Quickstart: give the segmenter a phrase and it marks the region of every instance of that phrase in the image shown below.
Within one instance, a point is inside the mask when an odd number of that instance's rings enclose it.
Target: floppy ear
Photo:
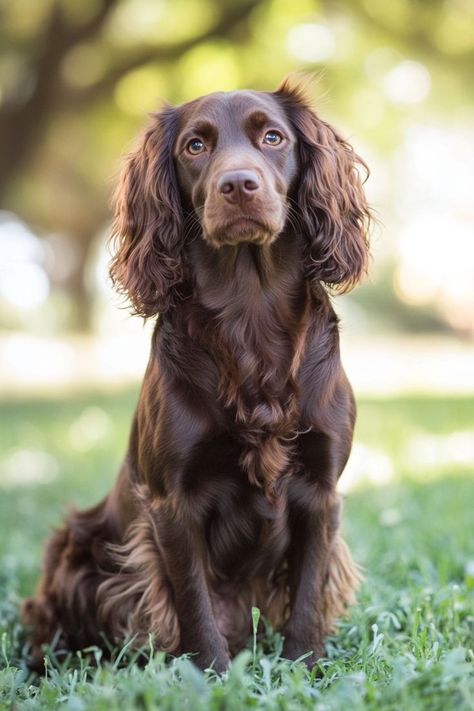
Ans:
[[[111,264],[110,273],[113,282],[119,292],[126,295],[132,304],[133,312],[146,318],[167,310],[173,303],[176,296],[176,286],[183,280],[183,266],[181,254],[183,244],[182,209],[172,153],[173,140],[175,135],[176,111],[171,107],[166,107],[159,113],[153,115],[151,124],[144,134],[136,150],[126,158],[118,188],[114,197],[115,217],[112,234],[112,238],[116,252]]]
[[[282,102],[298,139],[299,180],[296,190],[299,217],[308,240],[307,255],[307,277],[321,281],[341,292],[348,291],[366,274],[369,256],[368,230],[370,223],[370,214],[358,168],[362,167],[368,176],[368,168],[362,160],[331,126],[321,120],[309,106],[303,92],[297,88],[292,88],[286,79],[274,94]]]

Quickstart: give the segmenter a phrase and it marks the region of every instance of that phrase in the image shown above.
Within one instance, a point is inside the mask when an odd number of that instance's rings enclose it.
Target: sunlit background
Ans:
[[[179,103],[210,91],[241,88],[274,89],[287,73],[300,70],[316,78],[308,87],[318,112],[341,129],[372,169],[366,189],[379,221],[373,237],[373,264],[369,281],[349,296],[336,300],[342,318],[344,360],[358,397],[389,398],[405,393],[474,395],[474,81],[474,4],[468,0],[320,0],[14,0],[0,0],[0,386],[7,402],[38,397],[67,398],[69,392],[135,387],[144,372],[150,329],[126,314],[107,279],[109,203],[120,156],[131,146],[135,134],[162,99]],[[470,431],[448,426],[442,438],[420,430],[404,441],[398,455],[421,465],[462,460],[462,466],[474,466],[474,444]],[[0,469],[4,483],[32,479],[49,481],[56,476],[57,464],[41,446],[40,436],[30,438],[26,414],[24,436],[1,455]],[[110,413],[93,403],[84,408],[68,429],[68,446],[87,452],[110,433]],[[380,447],[360,443],[355,449],[347,482],[360,475],[381,483],[393,476],[394,460]]]

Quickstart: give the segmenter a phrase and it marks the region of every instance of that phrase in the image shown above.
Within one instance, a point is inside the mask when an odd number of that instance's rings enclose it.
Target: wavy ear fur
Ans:
[[[167,310],[174,302],[177,292],[176,286],[183,280],[183,266],[181,254],[183,245],[182,208],[172,154],[173,139],[175,134],[176,110],[168,106],[153,116],[151,125],[145,132],[136,150],[126,158],[118,188],[114,197],[115,217],[112,234],[112,238],[116,251],[110,267],[111,278],[119,293],[125,294],[132,304],[133,312],[146,318]]]
[[[347,142],[329,125],[318,117],[310,107],[301,89],[293,87],[286,79],[274,94],[281,101],[298,138],[299,178],[296,190],[299,217],[308,240],[307,259],[307,274],[310,279],[321,281],[341,292],[349,291],[365,274],[368,266],[369,252],[368,232],[370,224],[370,213],[358,168],[362,167],[368,175],[368,168]]]

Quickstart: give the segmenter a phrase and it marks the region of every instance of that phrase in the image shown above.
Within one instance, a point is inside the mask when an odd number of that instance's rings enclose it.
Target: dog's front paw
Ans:
[[[204,670],[210,668],[220,674],[226,671],[230,663],[230,656],[227,641],[222,637],[218,638],[201,640],[199,651],[192,656],[192,660],[200,670]],[[187,647],[192,649],[192,646],[197,647],[197,644]]]
[[[309,655],[302,660],[310,670],[322,656],[323,648],[322,643],[315,640],[311,640],[301,637],[294,636],[289,632],[285,637],[282,653],[282,657],[294,661],[305,655]]]
[[[230,663],[230,657],[225,651],[220,651],[215,653],[207,652],[209,653],[201,653],[192,658],[194,662],[203,672],[206,669],[211,668],[219,674],[225,673]]]

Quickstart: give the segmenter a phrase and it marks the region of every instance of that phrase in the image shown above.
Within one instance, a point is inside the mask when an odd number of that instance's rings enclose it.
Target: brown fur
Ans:
[[[128,296],[135,312],[147,318],[161,313],[154,332],[150,357],[131,432],[128,453],[114,489],[104,501],[88,511],[73,512],[47,544],[43,574],[35,596],[23,604],[23,620],[29,625],[33,664],[41,665],[42,645],[55,639],[60,648],[77,649],[91,644],[118,643],[131,635],[139,646],[153,636],[156,647],[172,653],[193,652],[200,667],[212,663],[220,671],[243,645],[251,629],[250,610],[255,604],[285,637],[284,654],[293,659],[310,650],[309,665],[321,654],[324,637],[352,599],[360,576],[338,531],[340,503],[335,487],[349,455],[355,416],[354,398],[340,363],[337,320],[323,284],[342,290],[350,289],[365,273],[368,256],[367,230],[369,215],[357,169],[360,160],[345,141],[310,109],[301,93],[285,83],[273,94],[250,92],[211,95],[156,115],[136,151],[127,159],[116,199],[115,255],[110,272],[118,288]]]

